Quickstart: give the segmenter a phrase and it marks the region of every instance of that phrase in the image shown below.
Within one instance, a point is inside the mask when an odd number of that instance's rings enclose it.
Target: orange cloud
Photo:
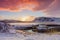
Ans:
[[[58,16],[58,14],[60,18],[60,0],[0,0],[0,10],[10,11],[14,11],[14,12],[23,10],[24,9],[35,11],[41,11],[42,9],[43,12],[47,12],[47,15],[54,16],[52,15]]]
[[[9,10],[16,11],[24,9],[33,10],[43,10],[47,8],[48,7],[50,7],[48,6],[56,0],[0,0],[0,10]]]

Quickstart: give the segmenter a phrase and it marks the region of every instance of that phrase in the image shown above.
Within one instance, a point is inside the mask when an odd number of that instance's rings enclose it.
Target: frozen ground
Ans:
[[[32,35],[28,34],[25,35],[17,33],[12,34],[8,33],[0,33],[0,40],[60,40],[60,36],[57,32],[57,34],[49,34],[45,33],[47,34],[43,33],[45,34],[40,33],[30,34]],[[11,32],[14,32],[12,30],[11,28]],[[2,23],[2,25],[3,25],[3,24]]]
[[[10,34],[4,33],[0,33],[0,40],[60,40],[60,35],[56,34],[48,35],[50,34],[42,34],[38,33],[30,35],[25,35],[25,36],[22,34],[16,33],[18,34]]]

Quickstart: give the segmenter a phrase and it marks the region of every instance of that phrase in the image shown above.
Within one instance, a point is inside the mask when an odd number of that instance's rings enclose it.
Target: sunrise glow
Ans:
[[[21,21],[32,21],[36,18],[33,16],[23,16],[25,17],[21,17],[20,20]]]

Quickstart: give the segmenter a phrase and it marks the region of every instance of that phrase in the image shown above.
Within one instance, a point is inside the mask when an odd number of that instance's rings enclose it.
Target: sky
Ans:
[[[27,16],[31,16],[38,17],[42,17],[46,15],[47,14],[43,14],[43,12],[39,11],[33,11],[35,12],[28,10],[24,10],[20,12],[14,12],[4,11],[0,11],[0,16],[4,17],[1,19],[5,18],[3,19],[7,19],[12,18],[10,19],[14,18],[17,18]]]
[[[0,0],[0,19],[16,19],[21,17],[28,16],[41,17],[45,17],[43,16],[50,17],[60,17],[60,0]]]

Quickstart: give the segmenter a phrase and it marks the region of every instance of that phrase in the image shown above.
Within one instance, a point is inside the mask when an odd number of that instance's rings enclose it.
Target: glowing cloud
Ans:
[[[35,10],[43,10],[47,8],[51,3],[55,1],[56,0],[0,0],[0,10],[11,10],[15,11],[16,10],[17,11],[22,9]]]
[[[5,11],[15,11],[16,12],[16,11],[20,11],[24,9],[27,9],[27,10],[32,10],[32,11],[43,11],[43,12],[47,12],[48,14],[46,14],[51,16],[52,15],[52,16],[55,15],[55,14],[57,15],[60,15],[60,12],[59,12],[60,11],[60,0],[0,0],[0,10],[5,10]],[[58,14],[56,14],[57,12]],[[52,14],[54,14],[52,15]]]

